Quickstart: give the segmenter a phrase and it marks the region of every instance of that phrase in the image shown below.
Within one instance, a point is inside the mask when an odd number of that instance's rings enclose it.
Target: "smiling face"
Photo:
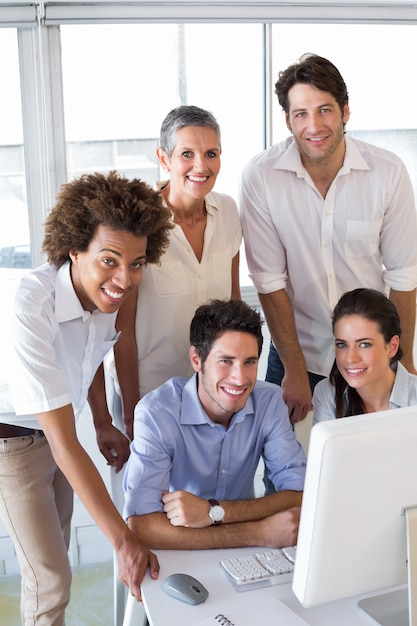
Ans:
[[[137,286],[140,281],[146,260],[147,236],[137,236],[131,233],[113,229],[103,225],[99,225],[94,236],[85,252],[70,251],[71,263],[71,277],[75,291],[84,309],[91,312],[97,309],[104,313],[112,313],[118,310],[133,288]]]
[[[220,156],[221,152],[218,135],[213,128],[188,126],[176,131],[176,144],[170,157],[160,147],[157,152],[158,157],[163,167],[170,172],[170,180],[169,201],[174,206],[178,205],[175,199],[178,196],[181,206],[184,195],[196,200],[201,199],[213,189],[220,167]]]
[[[359,315],[347,315],[336,322],[334,328],[336,363],[339,371],[350,387],[356,388],[359,394],[372,392],[381,395],[391,390],[395,375],[390,366],[390,359],[397,353],[399,345],[399,335],[394,335],[388,343],[386,343],[377,323],[369,320]]]
[[[289,111],[286,115],[287,126],[292,133],[295,141],[300,152],[303,163],[308,171],[310,166],[325,164],[331,159],[342,165],[345,150],[344,139],[344,126],[349,118],[349,108],[346,103],[342,112],[334,97],[329,93],[320,90],[308,84],[297,83],[288,92],[289,106]]]
[[[202,364],[194,346],[190,347],[190,356],[193,367],[198,374],[198,395],[204,409],[212,421],[222,424],[227,427],[234,413],[243,408],[256,382],[258,363],[258,343],[256,337],[248,333],[236,331],[225,331],[213,344],[206,361]]]

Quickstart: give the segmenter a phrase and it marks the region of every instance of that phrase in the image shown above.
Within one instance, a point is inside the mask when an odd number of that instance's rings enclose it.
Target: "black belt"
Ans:
[[[0,439],[29,436],[37,433],[44,437],[44,434],[42,430],[32,429],[20,426],[13,425],[9,424],[0,423]]]

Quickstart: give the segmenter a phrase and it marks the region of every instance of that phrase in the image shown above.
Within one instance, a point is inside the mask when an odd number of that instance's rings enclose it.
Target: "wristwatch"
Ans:
[[[211,506],[208,514],[210,518],[215,525],[221,524],[225,516],[225,512],[217,500],[213,499],[209,499],[208,501]]]

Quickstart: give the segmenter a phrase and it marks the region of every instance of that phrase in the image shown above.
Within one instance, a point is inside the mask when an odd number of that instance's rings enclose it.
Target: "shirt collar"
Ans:
[[[298,176],[305,177],[308,173],[303,164],[301,158],[300,153],[293,138],[287,139],[287,147],[277,158],[274,165],[274,169],[279,169],[292,171],[296,172]],[[363,157],[359,149],[359,145],[351,137],[344,135],[346,149],[344,162],[340,170],[339,174],[346,173],[353,169],[358,170],[370,170],[369,166]]]
[[[84,310],[78,297],[74,289],[70,272],[71,263],[68,261],[57,270],[55,293],[55,314],[59,323],[69,321],[73,319],[82,318],[84,321],[90,317],[91,313]]]
[[[276,160],[274,164],[274,169],[294,171],[300,176],[304,176],[307,172],[303,165],[301,160],[300,153],[294,140],[291,136],[285,141],[286,146],[284,150],[280,153]]]
[[[213,423],[207,415],[199,399],[197,387],[197,372],[187,381],[183,389],[180,417],[180,424],[208,424],[213,425]],[[246,416],[254,413],[254,408],[252,395],[251,393],[244,407],[234,415],[231,421],[230,427],[235,423],[243,421]]]
[[[350,137],[345,135],[346,152],[345,155],[344,163],[340,171],[342,174],[351,170],[371,170],[368,164],[364,158],[359,148],[359,144],[355,140]]]
[[[206,210],[208,214],[212,214],[217,213],[219,209],[215,200],[215,195],[211,192],[209,192],[205,197],[205,202]]]
[[[390,399],[390,408],[404,407],[409,406],[409,397],[408,372],[404,366],[400,362],[396,362],[396,374],[392,391]]]

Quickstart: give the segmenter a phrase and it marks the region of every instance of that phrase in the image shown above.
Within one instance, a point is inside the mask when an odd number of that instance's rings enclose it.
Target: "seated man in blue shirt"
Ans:
[[[207,549],[262,545],[276,548],[296,544],[305,470],[305,455],[293,432],[279,386],[256,380],[259,358],[262,347],[262,323],[260,315],[240,300],[215,300],[197,309],[190,327],[190,359],[196,374],[190,379],[176,376],[145,396],[136,406],[134,428],[135,435],[125,474],[125,517],[131,530],[153,549]],[[254,477],[261,456],[277,492],[255,499]]]

